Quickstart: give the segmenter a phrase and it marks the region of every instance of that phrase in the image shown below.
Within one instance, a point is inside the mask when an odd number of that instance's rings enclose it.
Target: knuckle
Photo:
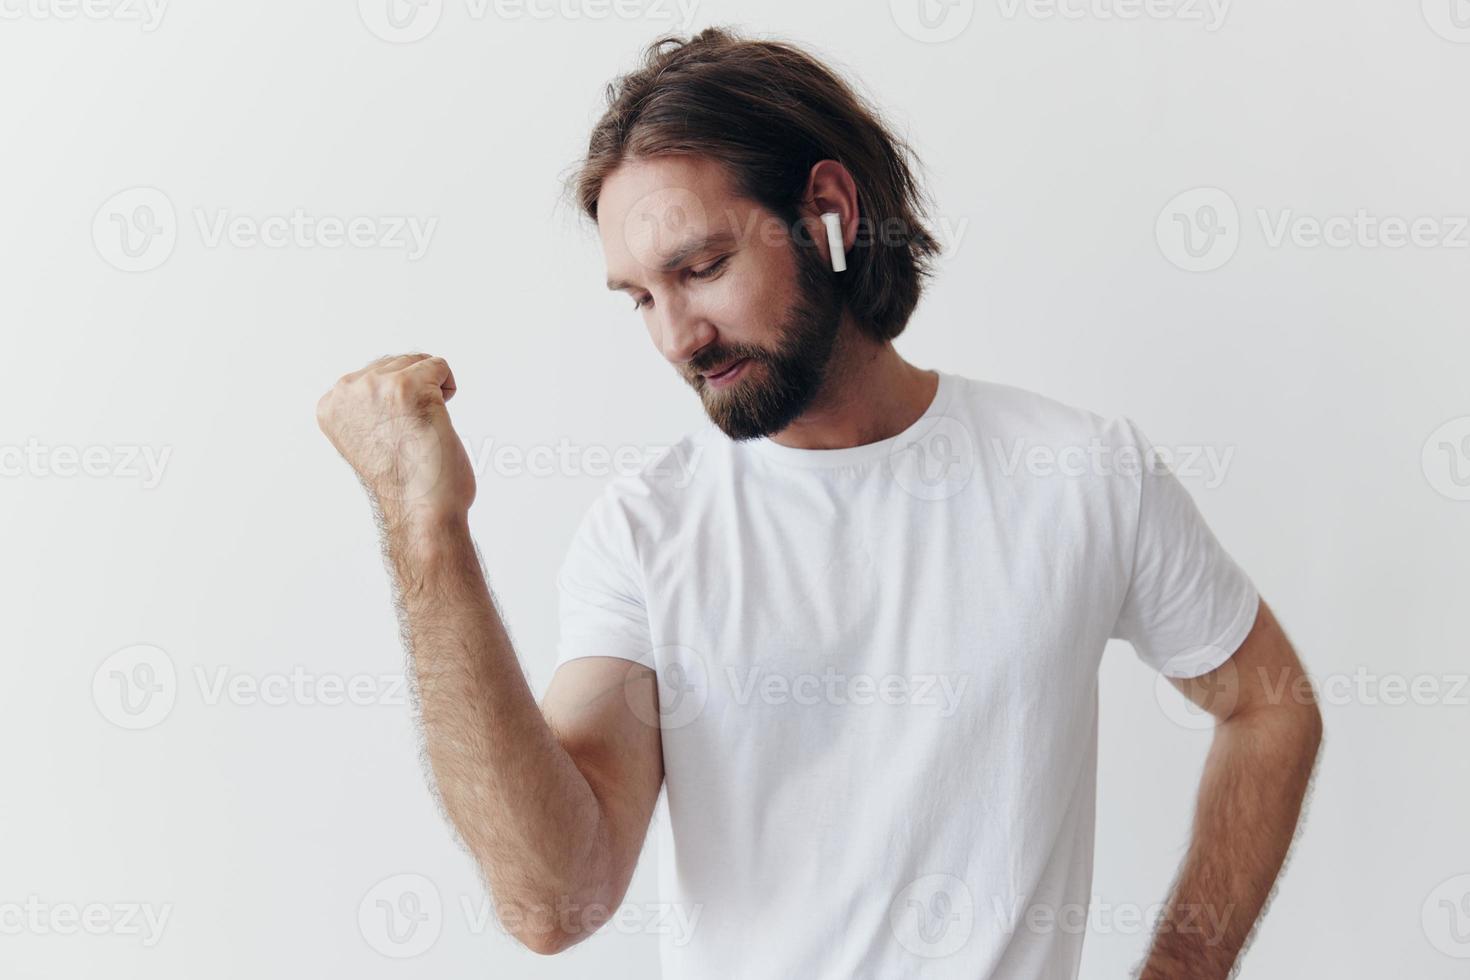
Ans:
[[[325,427],[330,417],[333,396],[336,388],[329,390],[320,397],[317,402],[315,408],[315,416],[319,425]]]

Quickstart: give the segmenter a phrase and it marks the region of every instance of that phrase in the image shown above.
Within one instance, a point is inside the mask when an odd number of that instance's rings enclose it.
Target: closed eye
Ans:
[[[722,257],[703,270],[691,270],[690,277],[697,279],[705,279],[712,278],[722,270],[728,262],[729,255]]]
[[[702,270],[690,270],[688,274],[692,279],[705,280],[715,278],[726,266],[730,257],[727,255],[720,258]],[[652,305],[652,296],[634,298],[634,311],[636,311]]]

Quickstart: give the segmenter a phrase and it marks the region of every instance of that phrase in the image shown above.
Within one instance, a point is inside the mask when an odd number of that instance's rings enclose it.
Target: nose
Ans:
[[[655,306],[654,317],[657,334],[655,340],[665,358],[676,365],[681,365],[689,361],[695,353],[707,346],[716,336],[715,327],[702,313],[682,298],[674,296],[665,299],[663,303]]]

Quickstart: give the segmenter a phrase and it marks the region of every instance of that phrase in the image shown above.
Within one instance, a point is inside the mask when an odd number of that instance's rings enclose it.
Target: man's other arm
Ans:
[[[1314,690],[1289,641],[1264,600],[1260,601],[1254,626],[1238,650],[1219,667],[1201,676],[1170,681],[1196,704],[1213,715],[1217,723],[1198,794],[1190,844],[1138,980],[1223,980],[1229,976],[1270,894],[1293,838],[1322,738],[1323,725]]]

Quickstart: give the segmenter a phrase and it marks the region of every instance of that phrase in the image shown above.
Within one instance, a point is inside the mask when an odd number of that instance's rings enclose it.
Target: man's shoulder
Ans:
[[[1123,415],[1108,415],[1068,400],[1016,385],[953,374],[956,392],[945,413],[959,419],[976,439],[1022,440],[1039,444],[1084,445],[1096,440],[1111,445],[1129,444],[1136,439],[1131,421]]]

